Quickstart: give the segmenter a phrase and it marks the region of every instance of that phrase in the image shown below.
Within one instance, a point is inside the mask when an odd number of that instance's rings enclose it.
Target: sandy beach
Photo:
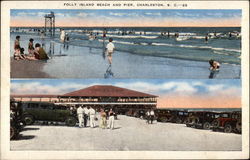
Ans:
[[[11,74],[10,72],[11,78],[52,78],[48,74],[42,71],[44,66],[46,62],[42,61],[36,61],[22,60],[18,60],[18,61],[11,58]]]
[[[215,132],[208,130],[195,129],[187,127],[183,124],[166,123],[154,122],[154,124],[146,124],[145,120],[138,119],[138,118],[123,116],[118,116],[118,120],[115,121],[115,129],[113,130],[96,128],[85,128],[45,125],[36,125],[26,126],[20,134],[20,139],[11,141],[11,150],[20,151],[20,150],[41,151],[57,151],[61,150],[74,151],[142,151],[149,151],[241,151],[241,143],[242,135],[233,133],[229,134],[220,132]]]

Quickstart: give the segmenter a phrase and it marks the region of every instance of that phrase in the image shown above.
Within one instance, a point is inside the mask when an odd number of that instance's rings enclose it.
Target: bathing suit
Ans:
[[[15,40],[14,50],[15,49],[16,50],[21,48],[18,40]]]
[[[29,43],[28,48],[28,49],[33,50],[34,50],[33,43]]]
[[[108,52],[107,56],[112,56],[112,53],[114,52]]]

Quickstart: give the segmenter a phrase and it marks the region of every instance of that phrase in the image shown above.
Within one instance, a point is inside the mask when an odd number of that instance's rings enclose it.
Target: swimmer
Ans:
[[[211,59],[210,61],[209,59],[210,68],[208,69],[213,70],[219,70],[220,67],[220,63],[216,61]]]

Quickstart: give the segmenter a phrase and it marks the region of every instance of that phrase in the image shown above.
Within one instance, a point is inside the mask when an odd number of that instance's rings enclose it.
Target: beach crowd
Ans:
[[[28,47],[28,54],[26,54],[24,53],[25,49],[20,46],[20,36],[16,36],[16,38],[14,44],[14,59],[17,60],[45,60],[49,59],[48,55],[47,54],[44,50],[39,43],[36,43],[34,48],[34,39],[29,39]]]
[[[97,126],[96,121],[98,121],[97,115],[95,109],[92,109],[94,108],[87,106],[89,107],[84,107],[84,108],[80,105],[76,110],[79,123],[79,128],[86,127],[87,127],[88,122],[89,120],[89,125],[91,128],[95,128]],[[101,108],[99,113],[100,115],[99,127],[103,129],[114,129],[114,123],[116,114],[113,110],[113,109],[106,110],[102,109]]]
[[[89,123],[89,127],[91,128],[95,128],[98,126],[99,128],[106,129],[111,129],[111,130],[115,129],[115,119],[117,119],[117,114],[112,108],[108,109],[106,109],[100,108],[99,112],[97,114],[96,110],[89,106],[85,107],[84,107],[80,105],[77,108],[73,107],[71,109],[72,111],[76,111],[76,112],[78,119],[79,124],[78,127],[80,128],[87,127]],[[155,113],[153,109],[149,110],[145,113],[146,123],[149,124],[153,124],[153,122],[155,119]],[[99,119],[99,125],[97,125],[98,121]],[[143,117],[139,117],[142,119],[143,119]],[[99,117],[100,119],[96,118]],[[99,116],[96,115],[100,114],[99,115]]]

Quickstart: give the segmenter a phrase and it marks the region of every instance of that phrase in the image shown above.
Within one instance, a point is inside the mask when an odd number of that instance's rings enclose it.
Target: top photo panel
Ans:
[[[238,9],[122,9],[89,9],[85,10],[81,9],[10,9],[10,48],[11,78],[77,78],[86,79],[90,78],[117,79],[149,79],[154,78],[161,79],[241,79],[241,57],[242,49],[241,32],[242,10]]]

